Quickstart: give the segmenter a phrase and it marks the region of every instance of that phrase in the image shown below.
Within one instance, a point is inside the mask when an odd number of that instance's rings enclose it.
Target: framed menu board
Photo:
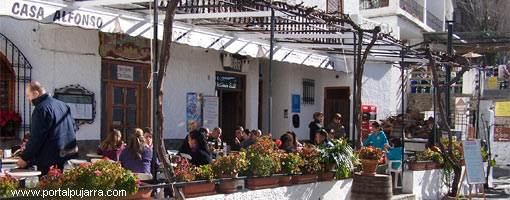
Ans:
[[[80,121],[89,123],[93,122],[95,115],[95,106],[94,93],[91,92],[79,85],[71,85],[61,88],[55,89],[54,96],[57,99],[67,104],[71,110],[71,114],[76,121]]]
[[[467,141],[462,141],[465,162],[468,181],[469,184],[477,184],[486,183],[485,175],[482,158],[480,141],[478,140],[469,140]]]

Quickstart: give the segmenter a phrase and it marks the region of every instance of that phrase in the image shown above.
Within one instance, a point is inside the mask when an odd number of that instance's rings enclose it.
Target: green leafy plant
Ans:
[[[264,136],[256,139],[254,143],[245,150],[246,156],[246,161],[247,165],[245,169],[245,175],[253,175],[268,176],[272,174],[275,174],[280,171],[281,166],[278,154],[278,148],[275,142],[271,140],[269,136]]]
[[[300,165],[300,170],[305,174],[315,174],[321,171],[321,166],[320,162],[319,153],[317,147],[313,145],[308,144],[298,151],[299,156],[301,157],[303,161],[302,165]]]
[[[199,180],[204,180],[211,181],[216,177],[211,165],[210,164],[199,166],[194,166],[190,163],[188,162],[184,159],[183,159],[177,163],[177,166],[174,171],[175,176],[178,182],[189,182]]]
[[[301,157],[299,155],[292,153],[281,153],[279,154],[281,165],[281,173],[288,175],[296,174],[300,172],[300,166],[303,165],[303,161]]]
[[[238,173],[245,168],[246,164],[245,157],[245,152],[241,152],[238,154],[232,154],[225,156],[221,156],[216,159],[213,164],[212,167],[213,170],[216,175],[227,174],[233,175]]]
[[[442,157],[440,153],[431,149],[430,147],[423,152],[418,155],[417,158],[418,161],[430,161],[437,162],[441,164],[445,163],[444,162]]]
[[[104,158],[93,163],[85,163],[62,174],[59,170],[52,168],[49,173],[41,178],[40,187],[44,189],[66,188],[78,190],[82,189],[93,190],[100,190],[106,193],[106,190],[124,190],[129,194],[133,194],[138,191],[138,187],[141,183],[136,173],[133,173],[129,170],[124,169],[119,162],[111,162],[108,158]]]
[[[0,197],[12,197],[12,195],[11,191],[17,189],[19,185],[19,181],[15,178],[14,178],[7,173],[6,173],[4,177],[0,177]]]
[[[335,176],[338,178],[343,178],[348,177],[350,173],[354,170],[354,165],[357,161],[357,157],[355,156],[352,147],[344,140],[340,140],[334,139],[330,141],[335,145],[329,148],[322,146],[318,148],[319,154],[321,167],[323,171],[329,167],[327,166],[333,166],[336,168],[336,172]]]
[[[212,168],[212,165],[208,164],[206,165],[195,167],[193,169],[194,174],[195,172],[196,180],[204,180],[211,181],[215,178],[216,178],[214,171]]]

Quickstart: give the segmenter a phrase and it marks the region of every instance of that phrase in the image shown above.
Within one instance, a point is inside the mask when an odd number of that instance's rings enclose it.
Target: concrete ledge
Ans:
[[[352,179],[343,179],[334,181],[318,182],[307,184],[303,184],[281,187],[258,190],[250,190],[246,189],[232,194],[219,194],[194,198],[188,198],[195,200],[224,200],[222,199],[231,200],[259,200],[276,199],[280,200],[311,199],[333,199],[338,200],[350,198],[350,191],[352,184]]]

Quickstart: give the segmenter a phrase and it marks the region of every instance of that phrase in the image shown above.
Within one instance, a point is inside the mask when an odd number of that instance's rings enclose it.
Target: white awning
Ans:
[[[140,36],[151,39],[153,35],[152,30],[153,25],[151,16],[147,15],[141,15],[137,16],[132,13],[127,13],[121,10],[92,7],[80,7],[75,3],[71,3],[60,1],[56,2],[39,0],[3,0],[0,9],[0,16],[8,16],[20,19],[26,19],[35,20],[41,23],[57,24],[65,26],[74,26],[86,29],[93,29],[108,33],[120,33],[135,36]],[[213,49],[257,58],[269,58],[269,41],[244,39],[236,36],[220,32],[216,30],[193,26],[177,22],[175,22],[173,29],[173,41],[178,43],[187,45]],[[346,67],[343,60],[328,54],[296,49],[275,45],[273,60],[304,65],[327,69],[333,69],[339,71],[346,71]],[[158,39],[162,40],[163,32],[163,22],[160,21],[158,29],[159,30]]]

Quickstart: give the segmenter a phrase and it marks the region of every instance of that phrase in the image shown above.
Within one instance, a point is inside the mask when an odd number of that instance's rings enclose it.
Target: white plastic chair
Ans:
[[[387,158],[386,162],[388,165],[388,167],[386,171],[387,174],[391,175],[391,172],[395,173],[394,179],[394,183],[393,188],[402,188],[402,173],[401,175],[402,169],[402,164],[396,169],[395,170],[392,166],[393,163],[402,163],[401,160],[388,160]],[[398,182],[400,176],[401,181],[400,186],[398,186]]]

